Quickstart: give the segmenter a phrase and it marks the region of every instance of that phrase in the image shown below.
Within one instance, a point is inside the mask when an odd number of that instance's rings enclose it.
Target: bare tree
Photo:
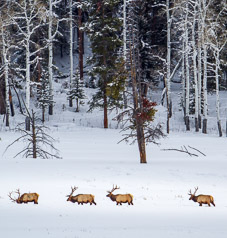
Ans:
[[[17,41],[19,45],[22,45],[26,52],[26,65],[25,69],[20,69],[20,71],[24,71],[26,74],[26,107],[29,113],[30,109],[30,104],[31,82],[31,74],[30,76],[31,65],[37,62],[39,56],[36,54],[42,49],[40,48],[34,51],[31,51],[31,46],[35,46],[33,47],[36,48],[36,43],[32,39],[32,38],[36,32],[41,26],[42,21],[45,14],[45,9],[43,3],[39,0],[31,0],[29,1],[25,0],[20,1],[13,1],[16,10],[11,18],[18,31],[17,37],[21,40]],[[26,130],[30,130],[30,118],[28,114],[25,120],[26,121],[25,126]]]
[[[37,117],[36,116],[34,111],[32,110],[31,114],[26,108],[27,112],[26,116],[29,116],[30,127],[33,129],[31,131],[27,131],[21,128],[21,126],[25,124],[24,122],[17,125],[16,130],[17,131],[23,134],[22,135],[14,141],[8,146],[7,146],[6,150],[10,147],[17,142],[22,140],[26,142],[27,144],[24,149],[19,152],[15,155],[15,157],[21,154],[26,158],[31,157],[35,159],[39,157],[40,158],[47,159],[51,157],[54,158],[60,158],[58,154],[58,150],[54,147],[53,143],[55,140],[47,133],[48,127],[44,126],[41,122],[41,120]]]
[[[221,54],[225,46],[226,46],[227,40],[226,36],[227,36],[226,30],[224,30],[221,26],[220,15],[224,15],[224,11],[226,11],[226,7],[223,7],[216,17],[216,19],[212,19],[212,23],[207,31],[209,44],[214,57],[214,63],[210,66],[212,66],[212,71],[213,71],[215,75],[216,90],[216,104],[217,122],[218,130],[220,138],[222,136],[222,132],[220,114],[220,107],[219,88],[220,84],[219,82],[221,77],[220,73],[221,67],[220,68],[221,62]]]
[[[10,106],[10,99],[9,95],[10,91],[9,74],[10,54],[10,40],[9,33],[7,30],[7,28],[10,24],[10,20],[1,8],[0,11],[0,25],[1,31],[0,36],[1,34],[2,48],[2,56],[3,61],[2,74],[1,76],[4,76],[5,86],[5,96],[6,120],[6,125],[8,128],[9,124]]]
[[[48,69],[49,87],[50,100],[49,107],[49,115],[53,115],[53,42],[56,36],[59,32],[58,33],[58,28],[59,20],[55,17],[53,8],[57,6],[61,1],[62,0],[58,0],[52,1],[54,0],[49,0],[48,15],[48,50],[49,54],[48,61]],[[52,28],[54,28],[53,25],[54,19],[57,23],[57,25],[55,30]]]

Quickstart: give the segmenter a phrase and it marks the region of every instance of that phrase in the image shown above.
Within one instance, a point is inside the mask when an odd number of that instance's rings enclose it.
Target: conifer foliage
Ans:
[[[86,27],[89,36],[90,36],[92,52],[93,54],[89,61],[92,66],[90,74],[98,78],[98,89],[96,94],[94,94],[92,99],[90,103],[90,110],[96,107],[104,108],[104,128],[108,128],[108,116],[107,118],[108,109],[114,106],[119,106],[119,102],[122,96],[121,91],[111,90],[111,88],[116,88],[116,82],[120,90],[122,88],[119,84],[124,85],[124,77],[119,80],[113,80],[116,78],[116,74],[124,68],[123,64],[120,64],[121,60],[119,56],[119,51],[122,44],[121,34],[122,22],[119,18],[118,11],[120,6],[121,0],[89,0],[88,3],[89,18]],[[110,93],[114,91],[114,95]]]

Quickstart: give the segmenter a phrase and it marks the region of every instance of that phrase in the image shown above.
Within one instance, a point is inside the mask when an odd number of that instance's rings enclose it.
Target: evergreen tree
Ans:
[[[108,109],[114,105],[119,106],[119,101],[122,95],[120,92],[115,93],[114,98],[111,94],[109,88],[113,87],[115,84],[114,78],[119,70],[119,64],[121,61],[119,54],[119,50],[122,45],[121,33],[122,27],[122,22],[119,17],[118,13],[121,2],[120,0],[89,0],[88,9],[89,13],[89,17],[88,21],[86,25],[86,29],[90,38],[91,42],[91,46],[93,54],[89,61],[92,66],[91,75],[97,76],[98,80],[98,88],[97,92],[93,97],[90,103],[90,110],[96,107],[104,108],[104,128],[108,128],[108,117],[107,115]],[[124,79],[122,82],[118,81],[117,83],[124,84]],[[116,101],[116,95],[118,99]]]
[[[45,120],[45,111],[47,107],[51,104],[53,104],[52,98],[50,94],[49,93],[50,89],[49,86],[48,75],[48,71],[43,68],[42,73],[42,75],[39,82],[36,84],[38,84],[37,89],[37,97],[38,105],[42,110],[42,122],[46,121]]]
[[[133,28],[135,36],[135,44],[137,51],[136,67],[140,71],[140,75],[143,93],[143,96],[146,96],[148,86],[155,85],[159,82],[160,78],[160,71],[163,71],[164,67],[162,58],[165,59],[166,49],[166,20],[165,15],[162,8],[165,1],[163,0],[158,4],[152,0],[134,0],[129,3],[128,8],[129,8],[128,29],[129,34],[128,39],[132,38],[130,35],[131,30],[129,29]]]
[[[84,102],[82,101],[80,102],[78,101],[85,98],[85,96],[83,88],[83,82],[80,78],[80,73],[77,69],[76,73],[75,78],[73,81],[72,86],[68,93],[68,100],[69,98],[73,100],[74,99],[76,99],[76,112],[79,112],[79,103],[81,104]]]

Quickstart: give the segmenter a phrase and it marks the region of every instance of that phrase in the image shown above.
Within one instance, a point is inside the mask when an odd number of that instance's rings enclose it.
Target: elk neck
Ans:
[[[116,197],[118,196],[111,193],[110,196],[109,196],[112,201],[116,201]]]

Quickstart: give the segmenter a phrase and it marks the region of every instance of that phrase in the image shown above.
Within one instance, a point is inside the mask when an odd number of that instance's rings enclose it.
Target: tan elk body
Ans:
[[[213,196],[209,195],[203,195],[201,194],[196,196],[195,193],[197,192],[198,188],[199,187],[195,188],[195,191],[192,195],[191,189],[189,192],[190,197],[189,200],[191,200],[195,202],[198,202],[201,207],[203,203],[204,204],[208,204],[209,207],[211,203],[214,207],[215,205]]]
[[[117,189],[119,189],[121,188],[116,186],[115,188],[113,185],[113,189],[110,191],[106,191],[109,193],[105,196],[109,197],[112,201],[116,201],[116,205],[120,205],[118,204],[122,205],[122,203],[128,203],[128,205],[133,205],[133,195],[129,194],[118,194],[114,195],[113,192],[114,191]]]
[[[38,204],[38,202],[39,194],[35,193],[25,193],[21,195],[20,196],[20,192],[18,188],[16,191],[17,195],[18,193],[18,197],[17,199],[13,198],[12,197],[12,192],[10,192],[8,196],[9,196],[12,201],[17,203],[19,204],[31,202],[34,202],[34,204]]]
[[[70,195],[67,195],[68,199],[66,200],[69,201],[73,203],[76,203],[77,202],[79,206],[79,204],[83,205],[85,202],[85,204],[90,203],[90,205],[95,204],[96,206],[96,202],[94,200],[95,196],[91,194],[80,194],[73,196],[74,191],[78,188],[76,187],[71,187],[72,191]]]

